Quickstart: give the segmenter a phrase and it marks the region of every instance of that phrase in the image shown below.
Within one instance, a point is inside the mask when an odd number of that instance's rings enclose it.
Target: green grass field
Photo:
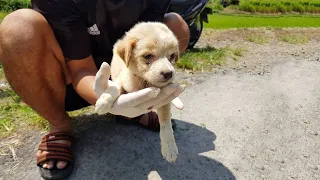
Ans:
[[[0,22],[1,22],[3,18],[8,14],[4,12],[2,12],[0,10]]]
[[[240,10],[255,13],[253,12],[270,13],[289,13],[293,12],[304,13],[306,12],[311,13],[320,13],[320,0],[240,0],[240,5],[239,3]]]
[[[204,23],[205,28],[221,29],[236,28],[244,28],[265,27],[287,28],[289,27],[320,27],[320,16],[295,15],[270,16],[247,15],[218,14],[214,14],[209,16],[209,23]]]

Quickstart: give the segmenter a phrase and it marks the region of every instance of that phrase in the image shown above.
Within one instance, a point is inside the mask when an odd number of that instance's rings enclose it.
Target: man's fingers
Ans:
[[[97,73],[96,74],[95,80],[93,88],[95,92],[98,97],[104,92],[104,90],[108,88],[108,80],[110,76],[111,73],[109,64],[104,62],[101,66]]]
[[[179,95],[184,91],[185,87],[186,86],[182,85],[181,86],[177,84],[170,84],[163,88],[162,88],[160,93],[156,98],[152,99],[149,100],[145,102],[138,105],[137,108],[146,109],[151,108],[149,107],[154,108],[151,106],[157,105],[157,107],[160,102],[162,105],[162,101],[163,101],[169,98],[171,100],[167,102],[169,102]]]
[[[137,106],[137,105],[154,98],[157,97],[160,92],[160,89],[151,87],[152,88],[147,88],[134,92],[126,94],[120,95],[118,99],[116,101],[113,106],[113,108],[115,108],[120,107],[118,108],[132,107]]]
[[[183,106],[182,102],[178,99],[178,101],[176,98],[184,91],[185,87],[186,86],[182,87],[181,87],[175,92],[165,99],[159,103],[157,103],[154,107],[154,109],[156,109],[165,105],[172,102],[175,98],[174,104],[175,103],[178,103],[176,102],[180,101],[179,103],[181,102],[182,106],[181,108],[183,108]],[[176,107],[175,105],[177,104],[175,104],[173,105]]]

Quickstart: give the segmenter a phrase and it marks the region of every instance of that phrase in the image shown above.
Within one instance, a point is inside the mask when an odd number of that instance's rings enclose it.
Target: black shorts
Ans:
[[[77,93],[74,89],[72,85],[73,84],[69,84],[68,86],[67,84],[66,91],[65,106],[65,110],[68,111],[72,111],[80,109],[92,105],[85,100],[79,95]]]

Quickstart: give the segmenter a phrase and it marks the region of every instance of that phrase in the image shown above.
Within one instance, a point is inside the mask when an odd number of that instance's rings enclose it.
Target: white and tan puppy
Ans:
[[[108,113],[108,111],[117,97],[123,93],[136,91],[149,87],[155,87],[159,88],[168,85],[169,83],[173,83],[175,75],[174,63],[178,61],[179,57],[179,47],[177,39],[173,33],[165,24],[156,22],[142,22],[137,24],[132,28],[119,40],[115,44],[113,50],[113,58],[111,64],[111,73],[112,81],[116,83],[116,86],[111,86],[105,90],[105,91],[96,103],[96,113],[101,114]],[[156,109],[159,117],[160,125],[161,153],[170,163],[176,160],[178,152],[173,133],[171,122],[171,102]],[[120,88],[120,92],[116,90]]]

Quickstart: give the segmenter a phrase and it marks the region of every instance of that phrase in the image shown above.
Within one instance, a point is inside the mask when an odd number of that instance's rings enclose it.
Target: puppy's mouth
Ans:
[[[151,87],[162,87],[167,85],[173,82],[173,78],[169,80],[164,80],[164,79],[157,81],[149,81],[145,79],[144,79],[146,83],[146,86]]]
[[[150,86],[157,87],[162,87],[167,85],[173,82],[175,78],[175,71],[170,71],[166,70],[168,71],[149,71],[146,73],[141,74],[140,78],[143,80],[146,85],[147,86],[152,87]]]

